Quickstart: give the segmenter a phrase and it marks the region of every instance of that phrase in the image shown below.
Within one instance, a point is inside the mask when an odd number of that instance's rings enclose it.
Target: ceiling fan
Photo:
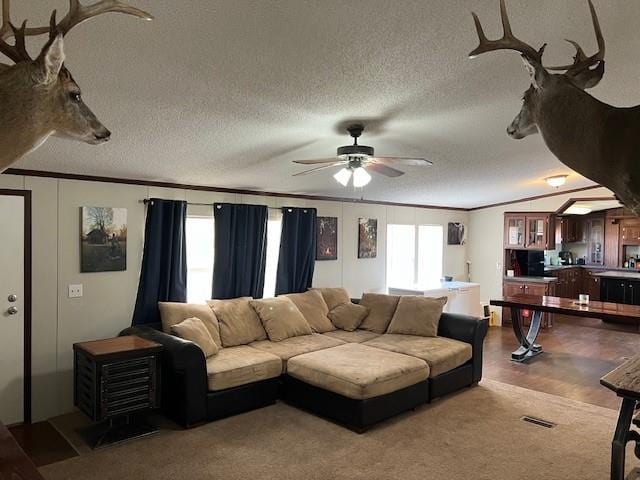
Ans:
[[[353,185],[357,188],[363,187],[369,183],[371,179],[370,171],[389,177],[399,177],[406,173],[389,165],[424,166],[430,166],[434,163],[424,158],[400,157],[388,157],[374,156],[374,147],[358,144],[358,139],[364,131],[364,124],[353,124],[346,129],[354,141],[353,145],[342,146],[337,148],[337,157],[321,159],[301,160],[294,160],[295,164],[312,165],[319,164],[320,166],[294,174],[294,176],[308,175],[322,170],[339,166],[344,167],[334,175],[336,181],[346,187],[353,176]]]

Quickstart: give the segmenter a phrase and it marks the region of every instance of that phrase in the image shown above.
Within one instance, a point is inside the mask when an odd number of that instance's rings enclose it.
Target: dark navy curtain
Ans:
[[[226,299],[247,296],[255,298],[262,298],[264,286],[266,262],[268,210],[266,206],[260,205],[221,204],[214,204],[215,232],[215,242],[213,288],[212,296],[216,299]]]
[[[312,284],[316,255],[316,227],[317,210],[310,208],[302,208],[284,207],[282,211],[283,215],[282,230],[276,282],[276,295],[305,292]]]
[[[187,205],[185,201],[166,200],[153,198],[148,203],[145,231],[144,247],[142,265],[135,308],[132,323],[134,325],[151,324],[160,322],[158,307],[158,301],[186,302],[187,281],[186,242],[185,228]]]

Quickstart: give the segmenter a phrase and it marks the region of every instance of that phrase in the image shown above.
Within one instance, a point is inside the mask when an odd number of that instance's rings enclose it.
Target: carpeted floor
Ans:
[[[615,411],[485,379],[480,385],[389,420],[361,435],[282,403],[189,430],[165,430],[154,436],[94,452],[83,452],[80,456],[40,468],[46,479],[154,479],[249,479],[253,480],[374,479],[433,480],[446,479],[503,480],[524,479],[601,480],[609,477],[610,444],[617,416]],[[524,414],[555,422],[557,426],[551,429],[529,424],[520,419]],[[639,464],[628,447],[629,470]]]

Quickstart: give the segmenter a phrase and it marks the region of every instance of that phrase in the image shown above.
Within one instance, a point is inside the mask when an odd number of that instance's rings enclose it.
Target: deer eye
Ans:
[[[80,103],[81,99],[81,94],[78,92],[70,92],[69,95],[72,101],[77,102],[75,103]]]

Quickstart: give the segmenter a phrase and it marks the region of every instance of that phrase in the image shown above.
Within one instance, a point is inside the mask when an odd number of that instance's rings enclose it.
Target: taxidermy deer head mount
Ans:
[[[602,103],[584,91],[599,84],[605,72],[605,43],[593,3],[588,1],[599,51],[588,57],[578,43],[568,40],[576,49],[573,64],[554,67],[543,67],[542,58],[546,44],[537,49],[515,37],[511,28],[504,0],[500,0],[500,7],[503,30],[503,37],[497,40],[488,40],[477,15],[472,13],[480,43],[478,47],[469,54],[470,58],[495,50],[514,50],[520,53],[531,76],[532,84],[523,96],[523,107],[506,131],[512,138],[521,139],[529,135],[540,132],[547,146],[560,161],[582,175],[612,190],[620,200],[636,214],[640,214],[640,107],[618,108]]]
[[[19,28],[10,22],[10,0],[2,0],[2,23],[0,27],[0,52],[13,61],[14,65],[0,64],[0,173],[19,158],[38,148],[51,134],[98,145],[110,139],[110,132],[96,117],[82,100],[80,89],[64,65],[64,36],[75,26],[93,17],[110,12],[118,12],[149,20],[153,18],[150,14],[121,2],[112,0],[99,1],[91,5],[82,5],[79,0],[70,0],[69,12],[60,22],[56,22],[56,10],[52,13],[49,27],[27,28],[25,20]],[[49,33],[49,38],[36,59],[32,59],[26,49],[25,38]],[[13,37],[13,44],[7,42]]]

